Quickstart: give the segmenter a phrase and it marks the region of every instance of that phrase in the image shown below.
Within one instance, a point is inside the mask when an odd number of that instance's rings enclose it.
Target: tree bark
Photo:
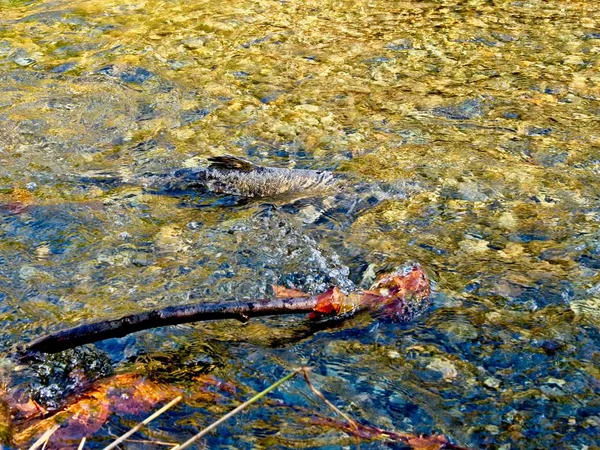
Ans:
[[[205,302],[180,306],[173,306],[125,316],[121,318],[85,324],[44,336],[26,345],[22,353],[22,358],[26,359],[37,352],[48,353],[55,353],[82,345],[110,338],[122,337],[131,333],[147,329],[197,321],[228,319],[236,319],[244,322],[253,317],[272,315],[310,313],[309,318],[344,316],[365,309],[378,312],[383,316],[401,322],[409,321],[426,310],[430,303],[430,280],[419,264],[414,263],[398,269],[392,273],[384,274],[366,291],[359,291],[346,294],[334,287],[316,296],[310,296],[299,291],[275,286],[276,298],[235,302]]]
[[[122,337],[132,333],[147,329],[191,322],[226,319],[236,319],[244,322],[253,317],[273,315],[307,313],[313,311],[319,301],[317,296],[306,297],[280,298],[247,301],[211,303],[207,302],[178,306],[173,306],[125,316],[118,319],[107,320],[81,325],[44,336],[33,341],[26,345],[24,354],[30,354],[35,352],[50,353],[56,353],[64,350],[110,338]]]

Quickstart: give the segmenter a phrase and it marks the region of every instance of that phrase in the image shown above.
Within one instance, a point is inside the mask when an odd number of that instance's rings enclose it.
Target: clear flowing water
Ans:
[[[595,1],[350,1],[0,0],[0,351],[45,333],[81,323],[204,298],[218,300],[269,296],[274,282],[317,293],[333,283],[347,290],[368,285],[373,273],[418,260],[437,282],[434,308],[416,322],[403,326],[357,317],[337,327],[313,330],[299,317],[167,327],[101,343],[84,366],[97,365],[96,375],[127,370],[151,371],[159,360],[170,384],[187,385],[197,372],[208,372],[238,387],[238,392],[213,405],[190,402],[153,423],[142,435],[153,440],[181,441],[296,366],[313,366],[315,382],[339,406],[356,417],[382,427],[415,433],[442,433],[463,446],[500,449],[593,448],[600,440],[600,71],[600,10]],[[208,156],[235,154],[265,165],[333,170],[344,174],[338,191],[299,199],[241,202],[234,198],[204,195],[162,196],[139,188],[81,181],[98,172],[127,176],[201,164]],[[206,441],[209,448],[347,448],[358,444],[340,431],[306,423],[307,411],[330,415],[298,379],[272,395],[277,402],[257,408],[224,425]],[[25,370],[11,374],[14,386],[32,385],[39,400],[50,404],[69,390],[69,383]],[[100,447],[141,417],[114,417],[88,441],[89,448]],[[361,448],[398,448],[398,444],[360,443]]]

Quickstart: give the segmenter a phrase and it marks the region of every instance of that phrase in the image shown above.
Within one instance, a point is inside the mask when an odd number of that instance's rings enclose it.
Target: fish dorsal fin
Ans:
[[[213,169],[230,170],[236,170],[245,172],[249,172],[257,169],[258,166],[244,159],[238,157],[227,155],[229,156],[219,156],[207,158],[210,163],[209,168]]]

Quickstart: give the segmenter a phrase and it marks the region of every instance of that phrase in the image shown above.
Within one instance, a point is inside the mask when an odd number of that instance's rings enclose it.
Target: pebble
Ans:
[[[300,210],[298,213],[298,216],[302,222],[307,224],[314,223],[322,216],[322,212],[313,205],[308,205]]]
[[[458,184],[458,192],[462,199],[469,201],[484,201],[488,200],[488,196],[480,190],[479,186],[474,182],[463,182]]]
[[[11,48],[10,42],[6,41],[0,41],[0,56],[4,56],[8,55],[11,51],[12,47]]]
[[[554,378],[550,377],[546,382],[548,384],[554,384],[560,387],[564,387],[563,386],[568,383],[564,380],[559,380],[558,378]]]
[[[132,257],[131,262],[134,265],[139,267],[143,267],[151,265],[152,261],[148,254],[143,253],[139,253]]]
[[[295,108],[296,110],[300,110],[310,112],[315,112],[319,111],[319,107],[317,105],[307,104],[296,105]]]
[[[268,104],[277,100],[284,92],[279,91],[277,92],[270,93],[265,95],[260,98],[260,102],[264,104]]]
[[[502,42],[506,42],[505,43],[517,41],[519,39],[518,37],[507,34],[496,32],[492,32],[491,35],[495,38]]]
[[[434,115],[443,117],[454,120],[465,120],[472,119],[483,116],[484,112],[482,101],[478,99],[468,99],[461,103],[456,105],[444,106],[435,108],[431,111]]]
[[[446,332],[450,341],[456,343],[463,343],[472,340],[476,339],[478,335],[477,329],[472,325],[466,322],[449,321],[444,324],[441,328]]]
[[[50,247],[46,244],[40,246],[35,249],[35,253],[36,257],[42,259],[46,258],[50,255],[51,251]]]
[[[402,51],[409,50],[413,49],[413,45],[411,41],[408,39],[400,39],[390,43],[385,47],[388,49],[395,51]]]
[[[459,242],[458,244],[461,249],[462,250],[467,253],[483,253],[489,250],[488,246],[489,242],[485,240],[475,239],[466,239]]]
[[[97,73],[101,74],[115,77],[119,77],[123,82],[135,84],[142,84],[150,78],[154,76],[154,74],[146,69],[141,67],[128,68],[128,69],[121,71],[113,65],[109,65],[102,68],[97,71]]]
[[[391,359],[397,359],[401,357],[401,355],[398,351],[394,350],[389,350],[388,353],[388,357]]]
[[[447,360],[440,358],[434,358],[426,367],[427,369],[438,372],[442,374],[442,378],[446,381],[451,381],[457,377],[458,373],[456,368],[454,364]]]
[[[485,428],[490,434],[494,435],[499,434],[500,430],[498,426],[494,425],[486,425]]]
[[[38,281],[42,281],[42,282],[50,280],[54,278],[48,273],[35,267],[28,265],[22,265],[19,271],[19,277],[24,281],[31,281],[33,280]]]
[[[157,247],[162,250],[176,253],[179,252],[184,252],[190,248],[182,239],[182,231],[176,226],[163,226],[156,235],[156,239],[155,242]]]
[[[484,382],[485,385],[493,389],[498,389],[500,386],[502,382],[498,379],[494,377],[488,377]]]
[[[26,67],[31,65],[35,63],[36,61],[32,58],[23,56],[19,56],[14,59],[14,62],[18,65],[22,67]]]
[[[514,215],[510,212],[506,211],[508,212],[503,212],[498,219],[498,225],[502,228],[506,229],[507,230],[513,230],[517,228],[518,222]]]
[[[208,108],[197,108],[189,110],[182,111],[181,116],[181,120],[184,125],[194,123],[199,121],[208,115],[212,110]]]
[[[600,318],[600,298],[596,297],[593,297],[585,299],[571,301],[569,305],[570,309],[577,314],[587,315],[596,319]]]
[[[540,259],[554,263],[563,263],[567,264],[571,262],[575,257],[576,248],[568,247],[566,248],[551,248],[547,249],[540,253]]]
[[[194,50],[203,47],[208,42],[215,37],[212,35],[202,35],[204,36],[199,36],[187,39],[183,41],[182,42],[183,46],[188,49]]]
[[[143,68],[138,67],[138,68],[123,72],[120,76],[121,80],[128,83],[138,84],[142,84],[151,77],[154,75],[147,70]]]

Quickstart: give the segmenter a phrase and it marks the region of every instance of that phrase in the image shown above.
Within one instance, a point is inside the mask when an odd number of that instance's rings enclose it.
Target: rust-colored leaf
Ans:
[[[30,206],[34,204],[35,200],[34,196],[29,190],[16,187],[12,191],[8,196],[4,207],[12,214],[19,214],[25,212]]]
[[[66,407],[60,412],[49,418],[37,422],[17,432],[14,437],[14,444],[20,448],[57,424],[61,426],[50,438],[47,448],[76,448],[82,437],[94,434],[108,419],[113,414],[128,414],[137,415],[148,412],[158,404],[170,400],[180,394],[180,390],[172,386],[162,385],[135,374],[125,374],[112,377],[93,384],[85,393],[73,399],[73,403]]]
[[[443,436],[439,435],[433,435],[431,436],[415,436],[407,437],[406,442],[409,446],[415,450],[438,450],[450,447],[447,439]]]
[[[309,318],[315,318],[321,315],[337,315],[342,312],[346,297],[344,293],[336,287],[333,287],[317,296],[317,303],[314,308],[314,312],[309,315]]]
[[[278,285],[272,285],[272,288],[276,297],[279,298],[287,298],[306,297],[310,297],[310,294],[304,292],[297,289],[292,288],[288,288],[284,286]]]
[[[17,402],[12,405],[12,414],[15,421],[24,421],[33,419],[47,414],[47,410],[40,405],[33,399],[29,398],[22,402]]]
[[[428,308],[431,292],[429,279],[419,264],[414,264],[406,268],[399,269],[394,272],[385,274],[378,279],[369,290],[351,293],[347,296],[336,287],[330,289],[317,297],[317,304],[314,308],[314,312],[310,314],[308,318],[315,319],[326,315],[333,316],[348,313],[363,309],[367,309],[398,321],[405,321],[410,320]]]
[[[401,270],[380,276],[371,288],[371,290],[385,296],[396,295],[398,296],[410,294],[416,294],[422,296],[426,296],[430,295],[430,285],[428,277],[420,265],[414,263],[407,271]]]
[[[410,320],[425,310],[429,305],[431,291],[429,279],[419,264],[413,264],[407,268],[403,268],[391,273],[386,274],[380,277],[369,290],[362,293],[362,307],[379,312],[382,316],[391,318],[398,321],[405,321]]]

